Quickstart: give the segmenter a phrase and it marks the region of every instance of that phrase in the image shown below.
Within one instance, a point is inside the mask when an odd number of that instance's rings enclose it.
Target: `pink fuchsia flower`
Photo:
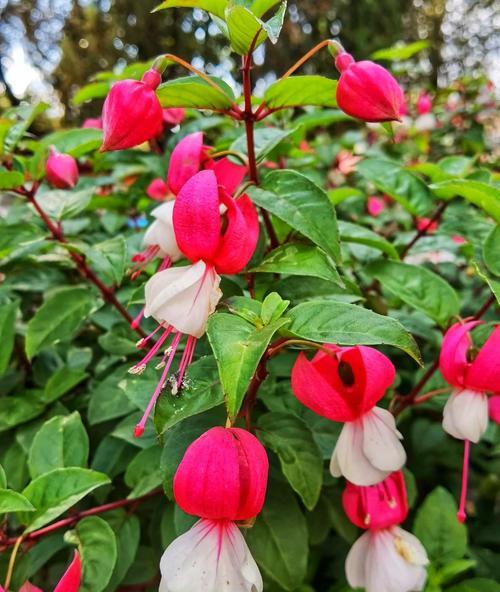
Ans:
[[[371,61],[365,61],[355,62],[352,56],[345,52],[340,52],[335,59],[335,65],[340,73],[336,93],[338,106],[349,115],[367,122],[382,122],[396,120],[400,120],[405,101],[403,92],[395,79],[385,68]]]
[[[415,221],[415,225],[418,231],[424,231],[429,234],[432,234],[436,232],[439,226],[438,222],[426,217],[418,217]]]
[[[162,330],[162,334],[143,360],[130,369],[130,373],[141,373],[158,352],[170,334],[174,337],[157,367],[163,367],[163,373],[143,416],[134,433],[139,437],[143,432],[146,421],[164,385],[182,335],[187,335],[187,342],[173,387],[175,393],[181,385],[184,373],[193,356],[196,340],[205,333],[208,318],[213,312],[222,295],[219,288],[220,274],[235,274],[242,270],[251,258],[257,243],[259,229],[257,211],[246,194],[235,200],[219,185],[214,171],[206,170],[198,173],[185,183],[174,202],[173,211],[173,224],[176,241],[181,253],[193,263],[189,266],[164,269],[152,276],[145,286],[145,303],[144,314],[146,318],[152,316],[158,323],[158,328],[138,344],[143,347],[153,335]],[[221,206],[225,213],[221,215]]]
[[[162,110],[163,118],[164,123],[171,127],[174,127],[179,124],[184,120],[185,114],[185,110],[182,108],[168,108]]]
[[[316,413],[331,420],[344,423],[333,453],[330,466],[332,475],[337,477],[343,475],[354,484],[364,486],[373,485],[382,481],[392,472],[400,469],[405,464],[406,456],[400,441],[402,437],[396,428],[393,416],[386,410],[375,406],[393,381],[395,374],[394,366],[387,357],[371,347],[359,346],[341,348],[334,345],[328,345],[329,353],[320,351],[309,361],[303,352],[299,355],[293,367],[291,377],[292,389],[296,397],[305,405]]]
[[[145,73],[140,81],[132,80],[124,80],[117,82],[112,86],[104,104],[102,113],[103,133],[103,142],[100,151],[122,150],[136,146],[156,136],[161,132],[163,125],[163,115],[161,106],[155,92],[161,81],[161,74],[153,68]]]
[[[146,190],[146,195],[152,199],[158,201],[164,201],[171,193],[168,185],[163,179],[159,178],[154,178],[148,186]]]
[[[343,508],[350,521],[357,526],[364,529],[382,529],[401,524],[406,519],[408,512],[405,481],[401,470],[391,474],[379,484],[363,487],[347,482],[342,497]]]
[[[79,176],[77,161],[70,155],[58,152],[53,145],[50,149],[50,153],[45,165],[45,172],[47,180],[51,185],[59,189],[65,189],[72,188],[77,184]]]
[[[418,115],[424,115],[429,113],[432,111],[433,103],[432,98],[427,92],[423,91],[420,94],[417,100],[416,107]]]
[[[367,531],[354,543],[347,556],[345,565],[347,581],[352,588],[362,588],[367,592],[418,592],[424,589],[427,576],[426,567],[429,562],[425,549],[415,536],[396,526],[388,528]]]
[[[340,150],[336,158],[336,162],[337,170],[345,176],[350,174],[355,171],[358,163],[362,160],[362,156],[356,156],[349,150]]]
[[[386,204],[384,199],[380,197],[373,196],[369,196],[367,200],[367,211],[371,216],[376,217],[380,215],[386,208]]]
[[[78,552],[75,551],[73,559],[70,565],[65,572],[53,592],[78,592],[80,585],[82,572],[81,561]],[[43,592],[40,588],[34,586],[29,582],[25,582],[18,592]],[[3,592],[3,588],[0,585],[0,592]]]
[[[100,117],[98,118],[89,118],[85,119],[82,125],[83,130],[84,129],[90,128],[97,129],[102,129],[102,118]]]
[[[175,474],[173,487],[175,500],[186,513],[202,517],[192,529],[178,538],[166,549],[160,564],[162,579],[159,590],[165,592],[190,592],[194,590],[208,592],[218,592],[222,589],[235,592],[262,591],[262,577],[234,520],[251,520],[261,511],[266,494],[268,471],[268,461],[265,449],[253,435],[243,429],[215,427],[209,430],[189,446]]]

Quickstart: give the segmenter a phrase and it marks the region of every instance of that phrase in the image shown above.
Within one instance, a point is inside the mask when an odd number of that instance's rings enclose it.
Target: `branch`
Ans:
[[[426,225],[418,231],[412,239],[404,248],[401,254],[401,259],[405,258],[411,248],[423,237],[427,235],[428,231],[435,222],[439,222],[445,210],[451,202],[450,201],[446,202],[442,202],[438,207]]]

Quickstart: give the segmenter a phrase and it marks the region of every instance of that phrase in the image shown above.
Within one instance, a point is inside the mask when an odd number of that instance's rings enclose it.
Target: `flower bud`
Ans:
[[[46,162],[45,168],[45,172],[47,180],[51,185],[59,189],[66,189],[74,187],[78,181],[79,174],[76,161],[71,155],[60,153],[53,147],[51,147],[49,156]]]
[[[103,136],[103,143],[100,151],[117,150],[131,148],[157,136],[163,129],[163,112],[159,101],[154,91],[161,82],[161,74],[154,69],[150,69],[143,76],[141,81],[131,80],[122,80],[113,85],[104,103],[102,114]]]
[[[189,446],[175,474],[173,487],[175,500],[182,510],[189,514],[209,519],[247,520],[256,516],[261,510],[266,493],[268,470],[268,461],[265,449],[255,437],[247,431],[239,428],[228,428],[216,427],[209,430]]]
[[[154,178],[150,183],[146,189],[146,195],[152,199],[157,201],[161,201],[165,200],[170,193],[170,189],[167,183],[163,179],[159,178]]]
[[[418,115],[424,115],[430,113],[433,105],[431,96],[427,92],[422,92],[418,97],[416,106]]]
[[[338,106],[349,115],[367,122],[379,122],[399,120],[405,100],[403,92],[395,79],[385,68],[371,61],[365,61],[355,62],[351,55],[345,52],[340,52],[335,59],[335,65],[341,74],[338,82],[336,94]]]

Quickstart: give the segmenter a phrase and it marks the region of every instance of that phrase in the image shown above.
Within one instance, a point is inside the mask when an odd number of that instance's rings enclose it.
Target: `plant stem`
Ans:
[[[5,591],[8,592],[10,585],[12,577],[16,559],[20,546],[23,540],[23,536],[22,535],[16,539],[15,538],[14,547],[10,557],[5,581],[4,586]]]
[[[427,235],[428,231],[435,222],[439,222],[445,210],[451,202],[441,202],[432,216],[424,227],[417,231],[417,232],[410,242],[405,246],[401,254],[401,259],[405,258],[411,248],[423,237]]]
[[[69,249],[68,250],[69,255],[74,262],[81,275],[95,285],[101,293],[105,301],[112,305],[127,322],[130,326],[133,320],[125,308],[116,297],[113,289],[103,283],[87,264],[84,256]],[[48,216],[40,205],[36,198],[36,194],[39,184],[36,182],[30,190],[20,189],[15,192],[24,196],[34,208],[51,234],[53,239],[62,245],[67,247],[68,243],[59,224],[55,224]],[[138,326],[135,330],[141,337],[147,336]]]
[[[280,79],[281,80],[288,78],[291,75],[298,69],[307,61],[323,48],[327,46],[332,44],[332,40],[328,39],[322,41],[315,46],[297,61],[294,65],[290,67]]]

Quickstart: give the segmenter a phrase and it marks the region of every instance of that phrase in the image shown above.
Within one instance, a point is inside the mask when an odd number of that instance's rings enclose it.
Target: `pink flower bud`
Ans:
[[[228,428],[216,427],[209,430],[189,446],[175,474],[173,487],[175,499],[182,510],[189,514],[209,519],[247,520],[256,516],[263,506],[267,485],[268,461],[265,449],[254,436],[247,431],[239,428]]]
[[[374,217],[379,216],[382,211],[386,209],[386,205],[384,199],[379,197],[373,196],[369,196],[367,202],[367,210],[370,215]]]
[[[45,165],[45,172],[47,180],[52,186],[61,189],[66,189],[74,187],[78,181],[79,176],[77,162],[71,155],[60,153],[53,147],[51,147],[49,156]]]
[[[432,111],[432,105],[433,105],[431,96],[427,92],[422,92],[419,96],[417,100],[416,108],[419,115],[424,115]]]
[[[102,118],[100,117],[98,118],[89,118],[85,119],[82,125],[82,129],[92,128],[93,129],[102,129]]]
[[[150,69],[143,76],[141,81],[131,80],[122,80],[113,85],[104,103],[102,114],[103,130],[103,143],[100,151],[127,149],[138,145],[156,136],[162,131],[163,123],[163,112],[155,91],[161,80],[161,74],[154,69]]]
[[[336,94],[338,106],[347,114],[367,122],[379,122],[399,120],[405,102],[403,92],[395,79],[385,68],[371,61],[365,61],[355,62],[350,54],[343,52],[335,58],[335,65],[341,74],[338,82]]]
[[[408,511],[405,482],[402,472],[398,471],[388,476],[383,482],[372,486],[362,487],[347,481],[342,498],[344,510],[350,521],[358,527],[366,529],[379,529],[401,524],[406,518]]]
[[[168,125],[173,127],[181,123],[185,116],[185,110],[182,108],[168,108],[162,110],[163,114],[163,121]]]
[[[146,190],[146,194],[152,199],[159,201],[163,201],[167,197],[170,192],[169,186],[163,179],[159,178],[154,178],[148,186]]]

